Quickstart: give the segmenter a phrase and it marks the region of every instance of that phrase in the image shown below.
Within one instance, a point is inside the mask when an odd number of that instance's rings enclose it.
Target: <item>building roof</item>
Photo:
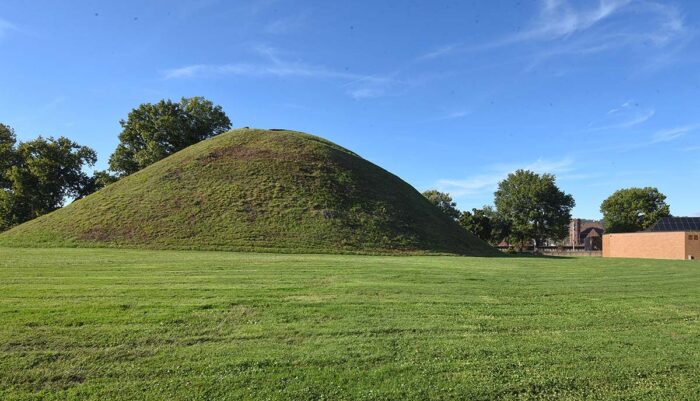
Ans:
[[[659,220],[645,231],[649,232],[660,232],[683,231],[700,231],[700,217],[664,217]]]
[[[604,230],[602,228],[594,227],[590,227],[580,232],[580,237],[582,240],[589,237],[601,236],[604,234]]]

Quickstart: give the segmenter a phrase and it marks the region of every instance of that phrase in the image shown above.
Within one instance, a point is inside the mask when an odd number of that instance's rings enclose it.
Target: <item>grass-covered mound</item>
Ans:
[[[206,249],[298,252],[429,253],[451,253],[471,255],[489,255],[495,251],[445,216],[406,182],[342,147],[317,137],[293,131],[242,129],[230,132],[192,146],[115,183],[96,193],[54,212],[19,226],[0,235],[0,245],[23,246],[115,246],[153,248]]]

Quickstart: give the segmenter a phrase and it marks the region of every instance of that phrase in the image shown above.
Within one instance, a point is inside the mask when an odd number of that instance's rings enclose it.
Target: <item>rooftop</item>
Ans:
[[[645,231],[650,232],[660,232],[683,231],[700,231],[700,217],[663,217]]]

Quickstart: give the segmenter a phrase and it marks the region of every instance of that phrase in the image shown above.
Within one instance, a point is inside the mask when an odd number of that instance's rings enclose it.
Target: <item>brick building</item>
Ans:
[[[611,257],[641,258],[658,259],[700,259],[700,218],[682,217],[667,217],[660,220],[644,232],[607,234],[603,236],[603,257]]]
[[[569,236],[565,242],[565,245],[569,247],[582,247],[588,251],[598,251],[602,249],[602,238],[604,234],[603,225],[601,221],[592,220],[572,219],[569,225]]]

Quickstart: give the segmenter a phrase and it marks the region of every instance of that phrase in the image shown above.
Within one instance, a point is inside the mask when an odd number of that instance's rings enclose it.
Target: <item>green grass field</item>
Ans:
[[[700,400],[700,262],[583,259],[341,256],[87,249],[0,249],[0,399],[93,400],[322,399],[478,399],[621,399]]]

